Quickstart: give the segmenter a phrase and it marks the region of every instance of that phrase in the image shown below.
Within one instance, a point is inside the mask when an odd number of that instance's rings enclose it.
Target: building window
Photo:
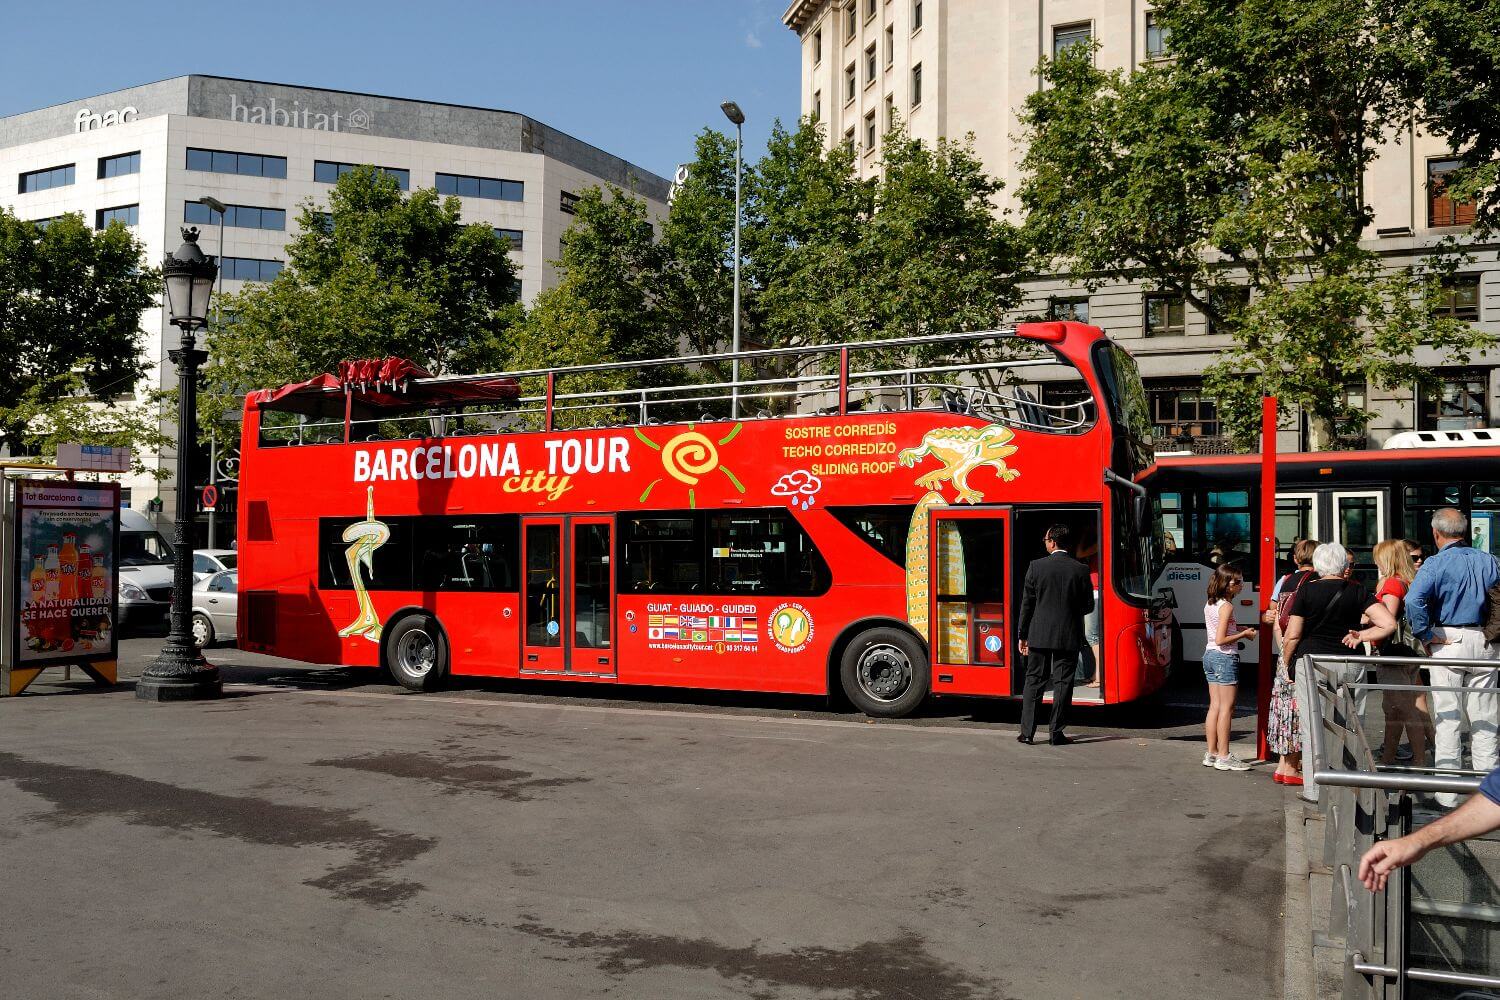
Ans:
[[[1057,59],[1066,51],[1075,46],[1088,46],[1092,39],[1092,28],[1090,23],[1085,22],[1074,24],[1058,26],[1053,29],[1053,58]]]
[[[118,222],[126,226],[134,226],[138,224],[139,204],[121,206],[96,210],[95,229],[100,230],[105,229],[114,222]]]
[[[845,31],[845,42],[855,39],[857,28],[857,16],[855,3],[851,1],[844,9]]]
[[[523,249],[524,241],[524,234],[522,230],[517,229],[497,228],[493,232],[500,238],[506,240],[510,243],[510,250],[515,251],[519,251]]]
[[[1476,322],[1480,321],[1480,274],[1459,274],[1448,277],[1443,280],[1442,302],[1439,308],[1439,315],[1465,321]]]
[[[888,68],[894,64],[894,25],[885,27],[885,64]]]
[[[44,231],[53,223],[62,218],[62,215],[31,220],[32,224],[40,231]]]
[[[436,173],[435,178],[435,186],[439,194],[507,201],[524,201],[524,184],[520,181],[441,173]]]
[[[888,133],[896,127],[896,112],[895,101],[893,95],[887,95],[885,102],[885,129]]]
[[[1171,293],[1149,293],[1144,298],[1144,337],[1181,336],[1185,334],[1185,302],[1182,297]]]
[[[1049,300],[1047,314],[1050,320],[1069,321],[1084,323],[1089,323],[1089,308],[1090,300],[1086,295],[1078,297],[1054,297]]]
[[[1203,395],[1201,387],[1188,384],[1146,387],[1154,431],[1157,435],[1168,440],[1185,438],[1218,437],[1222,432],[1215,401]]]
[[[97,179],[103,179],[140,173],[140,151],[100,158],[98,162],[98,168]]]
[[[877,131],[876,116],[873,111],[865,115],[865,150],[866,154],[875,151],[877,140]]]
[[[866,0],[866,19],[874,18],[878,11],[878,6],[879,0]]]
[[[75,164],[69,164],[61,166],[19,174],[18,193],[28,193],[75,184]]]
[[[846,104],[854,101],[857,93],[857,74],[855,64],[851,63],[845,68],[845,82]]]
[[[1468,371],[1443,375],[1438,387],[1423,387],[1419,394],[1418,430],[1455,430],[1484,428],[1489,425],[1487,400],[1488,378],[1485,371]]]
[[[1222,316],[1222,320],[1210,315],[1208,323],[1208,333],[1213,334],[1224,334],[1233,332],[1248,306],[1250,299],[1250,288],[1246,286],[1226,286],[1211,290],[1210,301],[1214,307],[1214,311]]]
[[[877,50],[875,44],[871,43],[865,50],[866,78],[866,85],[874,84],[878,74]]]
[[[283,157],[194,148],[188,148],[186,152],[188,170],[285,179],[287,175],[287,159]]]
[[[576,213],[576,206],[579,200],[579,196],[574,193],[563,191],[560,194],[560,209],[563,213],[572,215]]]
[[[284,265],[281,261],[273,260],[232,257],[221,257],[220,262],[224,279],[231,280],[270,282],[281,272]]]
[[[1456,159],[1428,160],[1428,226],[1433,227],[1471,225],[1475,218],[1475,204],[1470,201],[1455,200],[1447,194],[1448,179],[1451,174],[1463,166],[1462,161]]]
[[[844,146],[852,153],[855,148],[855,130],[853,126],[849,126],[844,133]]]
[[[913,0],[911,21],[912,25],[912,31],[915,32],[921,29],[923,25],[923,5],[922,0]]]
[[[820,64],[823,56],[823,40],[821,27],[813,33],[813,56],[815,65]]]
[[[1145,16],[1145,53],[1147,57],[1152,59],[1161,58],[1167,54],[1170,31],[1160,24],[1154,12],[1147,12]]]
[[[919,63],[913,67],[912,72],[911,97],[911,106],[914,108],[920,106],[922,99],[922,65]]]
[[[821,120],[822,113],[821,106],[821,91],[815,91],[813,95],[812,106],[812,112],[811,117],[814,122]]]
[[[362,164],[327,161],[314,161],[314,181],[321,183],[335,183],[339,177],[354,170]],[[402,168],[374,167],[378,172],[395,178],[401,190],[409,190],[410,182],[410,171]]]
[[[286,227],[286,213],[284,209],[236,205],[227,205],[223,224],[229,227],[284,231]],[[218,225],[220,220],[217,213],[199,201],[185,202],[184,221],[197,224]]]

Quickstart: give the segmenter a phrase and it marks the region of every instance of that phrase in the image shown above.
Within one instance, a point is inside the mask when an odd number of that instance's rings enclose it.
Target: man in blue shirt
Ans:
[[[1426,645],[1433,659],[1494,660],[1496,650],[1485,642],[1483,630],[1487,612],[1486,593],[1500,578],[1500,566],[1492,555],[1460,543],[1468,534],[1468,518],[1455,508],[1445,508],[1432,515],[1432,533],[1438,552],[1426,560],[1416,575],[1406,599],[1407,614],[1415,639]],[[1500,720],[1500,701],[1496,697],[1497,670],[1445,667],[1434,661],[1430,673],[1434,688],[1472,688],[1475,694],[1433,690],[1432,698],[1435,715],[1435,767],[1458,770],[1462,767],[1461,730],[1466,715],[1470,730],[1470,748],[1475,770],[1493,771],[1500,762],[1497,756],[1497,724]],[[1450,808],[1458,803],[1454,793],[1439,793],[1438,802]]]
[[[1359,868],[1359,878],[1371,892],[1384,890],[1389,872],[1396,868],[1409,866],[1437,847],[1455,844],[1500,829],[1500,770],[1492,770],[1482,782],[1478,794],[1474,795],[1459,809],[1404,837],[1376,843],[1362,857]]]

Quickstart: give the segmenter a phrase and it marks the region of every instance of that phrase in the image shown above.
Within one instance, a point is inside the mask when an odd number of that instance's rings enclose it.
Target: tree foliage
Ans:
[[[0,355],[12,365],[0,387],[0,452],[51,454],[59,441],[133,446],[137,452],[157,444],[154,407],[115,401],[131,394],[147,371],[140,326],[142,313],[157,304],[161,289],[160,272],[146,265],[141,244],[126,226],[114,224],[96,233],[78,213],[61,216],[44,227],[19,219],[0,205]]]
[[[310,201],[302,206],[298,235],[287,245],[287,265],[270,283],[253,285],[219,303],[219,321],[209,332],[210,361],[200,402],[200,421],[219,420],[245,390],[297,382],[331,370],[343,359],[404,356],[436,373],[491,370],[505,366],[511,327],[521,318],[516,273],[507,241],[485,224],[464,225],[457,197],[441,198],[430,188],[403,195],[394,179],[368,166],[342,175],[330,193],[326,213]]]
[[[1014,228],[994,213],[999,182],[985,173],[967,142],[942,142],[931,148],[897,128],[885,137],[880,179],[860,180],[852,151],[840,145],[826,151],[820,126],[804,119],[794,131],[775,125],[764,158],[743,168],[741,331],[745,348],[815,345],[856,338],[877,339],[996,325],[1018,298],[1014,278],[1021,258]],[[687,179],[676,192],[670,214],[653,234],[645,202],[616,189],[590,193],[580,200],[558,264],[562,283],[539,297],[517,341],[519,359],[627,360],[680,353],[686,359],[729,349],[733,322],[734,146],[729,136],[707,129],[698,136]],[[646,384],[684,370],[619,373],[611,385]],[[741,375],[778,379],[792,373],[785,365],[768,362]],[[686,369],[705,381],[724,380],[730,372],[710,363]]]
[[[1076,49],[1042,66],[1044,86],[1028,99],[1022,117],[1029,143],[1021,192],[1028,236],[1044,265],[1091,275],[1093,280],[1140,280],[1190,301],[1216,328],[1234,334],[1234,344],[1207,373],[1206,390],[1219,398],[1226,423],[1241,441],[1254,438],[1260,395],[1266,391],[1310,414],[1323,434],[1360,427],[1369,414],[1349,402],[1344,388],[1360,381],[1385,389],[1428,375],[1413,362],[1418,347],[1468,351],[1489,346],[1491,337],[1437,313],[1443,279],[1458,259],[1441,253],[1422,266],[1392,267],[1361,241],[1374,216],[1364,196],[1364,171],[1413,112],[1411,45],[1381,0],[1163,0],[1154,11],[1171,38],[1172,57],[1131,72],[1097,70],[1087,49]],[[1249,299],[1233,289],[1249,286]]]

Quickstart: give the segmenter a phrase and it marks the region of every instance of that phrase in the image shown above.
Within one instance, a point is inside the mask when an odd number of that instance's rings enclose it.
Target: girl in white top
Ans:
[[[1218,566],[1208,585],[1204,617],[1207,632],[1203,666],[1210,696],[1210,704],[1205,722],[1207,748],[1202,762],[1204,766],[1226,771],[1245,771],[1250,767],[1229,751],[1229,739],[1236,687],[1239,659],[1238,642],[1255,637],[1254,628],[1236,628],[1233,621],[1233,602],[1242,589],[1243,577],[1239,569],[1231,563]]]

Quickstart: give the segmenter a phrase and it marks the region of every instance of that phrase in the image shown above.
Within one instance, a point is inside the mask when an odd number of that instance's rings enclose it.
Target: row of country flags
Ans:
[[[654,640],[673,640],[695,642],[758,642],[758,617],[715,615],[707,616],[650,614],[647,621],[648,638]]]

